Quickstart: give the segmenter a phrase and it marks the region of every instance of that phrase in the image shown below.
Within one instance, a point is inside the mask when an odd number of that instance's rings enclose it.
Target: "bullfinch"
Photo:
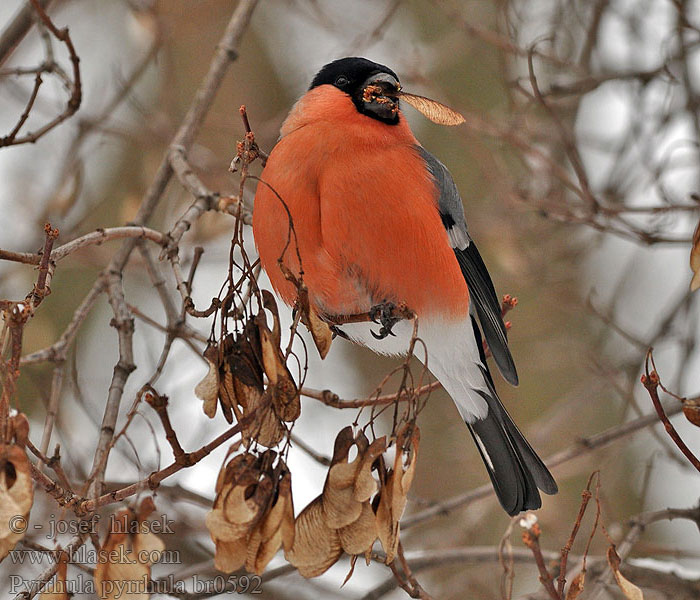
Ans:
[[[427,348],[427,365],[454,401],[477,446],[503,509],[510,515],[542,506],[538,488],[549,495],[557,492],[557,485],[546,467],[518,429],[499,399],[484,353],[482,334],[500,372],[514,386],[519,380],[508,345],[501,309],[491,278],[468,230],[461,198],[447,167],[417,142],[399,106],[404,93],[394,70],[361,57],[339,59],[323,67],[284,121],[279,138],[260,177],[254,202],[253,232],[260,259],[274,289],[287,304],[294,305],[298,291],[280,267],[280,262],[307,285],[311,307],[331,324],[341,315],[380,314],[383,326],[378,336],[370,322],[342,324],[335,331],[381,354],[406,354],[413,332],[412,321],[391,319],[391,306],[403,304],[418,316],[418,335]]]

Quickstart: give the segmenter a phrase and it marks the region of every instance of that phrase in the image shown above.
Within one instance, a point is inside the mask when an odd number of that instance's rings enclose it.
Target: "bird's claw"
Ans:
[[[392,330],[395,324],[405,317],[397,316],[397,306],[392,302],[385,302],[374,306],[368,311],[368,315],[372,322],[381,325],[379,332],[375,334],[374,330],[370,330],[371,335],[376,339],[380,340],[385,338],[390,335],[395,336]]]
[[[341,329],[336,325],[329,325],[330,329],[332,333],[332,339],[335,339],[336,337],[340,337],[347,340],[350,340],[349,336]]]

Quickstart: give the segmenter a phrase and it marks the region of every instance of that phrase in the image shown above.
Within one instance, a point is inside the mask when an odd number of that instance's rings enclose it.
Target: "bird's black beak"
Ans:
[[[379,73],[369,77],[362,85],[360,89],[361,96],[358,100],[362,103],[363,112],[372,113],[381,120],[386,121],[394,121],[398,118],[399,104],[399,95],[401,90],[401,86],[397,79],[388,73]]]

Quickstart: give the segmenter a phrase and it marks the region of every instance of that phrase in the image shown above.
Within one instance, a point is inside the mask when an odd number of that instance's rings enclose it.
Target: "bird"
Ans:
[[[516,426],[498,396],[484,350],[483,338],[503,378],[517,386],[519,377],[509,348],[499,300],[490,276],[467,227],[462,199],[446,166],[417,142],[399,104],[403,98],[427,114],[449,108],[436,102],[404,91],[396,73],[388,67],[361,57],[345,57],[323,66],[287,116],[260,176],[254,199],[252,226],[260,261],[276,293],[292,307],[299,292],[292,279],[301,277],[308,291],[308,302],[322,319],[334,324],[340,315],[370,314],[383,324],[378,335],[370,322],[335,325],[335,332],[380,354],[399,355],[407,352],[413,332],[413,322],[392,317],[395,306],[406,306],[418,317],[418,336],[425,343],[428,368],[451,397],[473,437],[501,505],[510,516],[541,507],[540,491],[555,495],[558,486],[546,466]]]

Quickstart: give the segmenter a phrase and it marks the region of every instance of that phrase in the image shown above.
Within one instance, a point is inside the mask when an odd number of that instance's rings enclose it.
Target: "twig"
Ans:
[[[100,245],[107,241],[129,238],[130,239],[147,239],[163,246],[168,241],[166,235],[156,230],[141,226],[124,226],[104,229],[99,229],[79,237],[55,249],[50,257],[55,261],[62,260],[74,252],[82,248],[93,245]],[[0,260],[6,260],[28,264],[40,264],[43,254],[23,253],[12,252],[0,249]]]
[[[534,96],[549,115],[559,133],[560,140],[564,147],[566,154],[579,182],[579,185],[585,199],[588,203],[590,212],[594,214],[597,210],[598,202],[590,188],[588,177],[579,152],[576,145],[573,133],[565,124],[551,105],[544,98],[539,88],[535,73],[533,60],[534,46],[529,50],[527,55],[529,77]]]
[[[515,574],[514,569],[513,547],[510,541],[514,525],[519,521],[520,517],[516,516],[511,518],[507,527],[502,536],[498,546],[498,559],[503,571],[501,575],[500,587],[501,597],[502,600],[511,600]]]
[[[39,274],[33,290],[27,297],[31,304],[33,309],[39,306],[45,296],[51,293],[46,283],[49,279],[49,273],[52,256],[52,250],[55,239],[58,237],[59,233],[58,229],[52,229],[50,224],[47,223],[44,227],[45,237],[45,241],[39,264]]]
[[[169,443],[173,452],[175,462],[179,463],[183,463],[183,466],[191,466],[187,464],[187,456],[181,445],[173,428],[167,411],[168,401],[167,397],[159,394],[149,385],[141,392],[145,398],[146,402],[156,411],[161,421],[165,433],[166,439]]]
[[[255,135],[251,128],[245,104],[239,107],[239,113],[243,122],[245,133],[245,141],[237,144],[237,153],[229,167],[230,172],[235,172],[238,163],[242,163],[246,167],[259,157],[264,168],[270,155],[260,149],[255,139]],[[245,172],[243,177],[245,179]]]
[[[182,339],[187,343],[191,338],[205,344],[208,342],[208,339],[197,331],[186,325],[179,326],[174,329],[169,328],[167,325],[162,325],[144,313],[137,307],[131,304],[127,304],[129,309],[133,315],[154,328],[167,334],[171,334]],[[200,354],[200,351],[193,345],[189,346],[195,353]]]
[[[577,534],[580,528],[582,520],[585,514],[587,506],[592,496],[590,488],[594,476],[598,475],[598,484],[600,480],[599,472],[595,471],[589,478],[587,485],[582,494],[582,499],[578,514],[571,533],[569,539],[561,551],[561,555],[557,591],[560,598],[564,598],[564,589],[566,582],[567,563],[569,554],[571,550]],[[589,545],[595,531],[595,526],[589,540]]]
[[[60,463],[60,459],[59,446],[56,447],[54,454],[51,458],[47,457],[44,452],[36,448],[30,440],[27,440],[26,445],[30,452],[36,456],[44,464],[48,466],[55,472],[60,484],[63,488],[63,491],[69,494],[73,494],[72,487]],[[36,470],[40,470],[38,466]]]
[[[48,450],[55,421],[57,416],[58,408],[65,371],[65,364],[63,360],[55,364],[53,371],[50,391],[43,431],[40,446],[41,452],[45,454]]]
[[[186,190],[195,197],[197,209],[195,210],[191,207],[185,217],[181,218],[171,232],[171,237],[175,243],[179,242],[182,235],[202,213],[212,209],[216,205],[219,195],[209,190],[196,174],[187,160],[185,147],[181,145],[173,145],[170,150],[169,155],[170,164],[179,181]]]
[[[256,413],[252,412],[245,416],[236,424],[210,442],[193,452],[185,454],[186,459],[179,462],[175,461],[168,466],[151,474],[146,478],[117,490],[104,494],[98,498],[82,500],[76,507],[77,514],[89,514],[101,507],[109,504],[119,502],[141,491],[148,489],[156,489],[163,480],[183,469],[192,466],[207,456],[213,451],[255,420]],[[266,406],[262,403],[261,407]]]
[[[402,542],[399,539],[397,550],[397,554],[404,574],[410,586],[409,595],[414,598],[418,598],[422,600],[432,600],[432,598],[421,586],[416,579],[406,559],[404,554]]]
[[[33,88],[24,110],[15,126],[9,134],[0,139],[0,147],[13,145],[17,135],[29,116],[41,86],[43,82],[40,71],[36,74]]]
[[[661,403],[658,393],[658,389],[660,382],[660,378],[655,370],[649,371],[649,363],[654,361],[650,349],[647,354],[645,365],[646,373],[641,377],[641,381],[649,394],[659,419],[663,424],[667,432],[678,448],[695,468],[700,472],[700,461],[693,453],[684,442],[668,418]]]
[[[17,302],[0,300],[0,310],[4,311],[3,338],[6,326],[10,343],[10,357],[6,360],[2,357],[4,340],[0,340],[0,382],[2,389],[0,396],[0,443],[8,443],[10,439],[10,402],[16,387],[16,383],[20,373],[20,365],[24,331],[25,326],[43,299],[49,292],[48,283],[50,275],[51,254],[53,243],[58,235],[58,230],[51,228],[50,223],[44,226],[45,238],[43,253],[39,266],[39,274],[31,292],[26,296],[25,301]]]
[[[301,395],[321,401],[325,405],[340,409],[349,408],[360,408],[368,406],[378,406],[391,404],[397,402],[407,401],[424,395],[442,387],[439,381],[435,381],[417,388],[410,395],[404,391],[398,395],[395,393],[361,399],[343,400],[330,390],[316,390],[304,387],[300,391]]]
[[[541,532],[539,525],[536,521],[531,525],[527,526],[522,535],[523,543],[532,551],[540,576],[540,580],[548,594],[552,600],[562,600],[554,587],[553,578],[546,567],[544,559],[539,543],[539,539]],[[521,523],[528,519],[529,514],[521,520]]]
[[[98,441],[93,460],[93,464],[89,478],[91,494],[97,495],[101,494],[102,482],[108,459],[111,441],[114,435],[121,400],[126,382],[130,374],[136,367],[133,356],[133,342],[134,320],[126,305],[121,274],[117,272],[110,272],[107,278],[107,294],[114,317],[110,323],[117,331],[119,346],[119,355],[118,360],[114,368],[106,402]]]

